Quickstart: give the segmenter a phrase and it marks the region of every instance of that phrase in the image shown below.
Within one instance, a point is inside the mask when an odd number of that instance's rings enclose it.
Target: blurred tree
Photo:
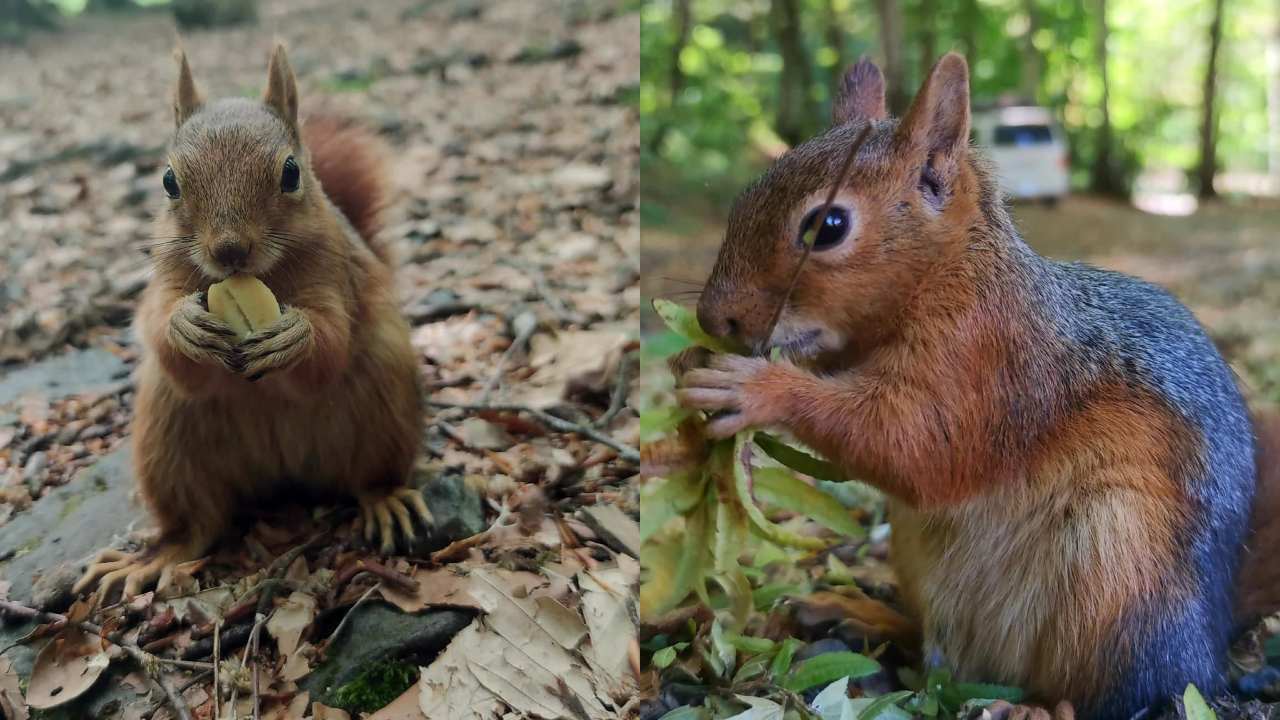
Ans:
[[[1026,17],[1026,28],[1021,38],[1022,60],[1022,75],[1020,89],[1020,95],[1029,102],[1036,102],[1041,82],[1041,69],[1042,59],[1040,51],[1035,47],[1035,36],[1039,27],[1037,0],[1024,0],[1024,10]]]
[[[1198,188],[1198,193],[1201,198],[1210,198],[1216,196],[1214,181],[1217,168],[1216,154],[1217,120],[1215,109],[1217,90],[1217,73],[1219,50],[1222,38],[1224,0],[1214,0],[1214,10],[1209,29],[1208,54],[1203,85],[1202,110],[1200,136],[1200,156],[1196,173]]]
[[[810,100],[812,84],[811,66],[801,35],[801,24],[798,0],[773,0],[771,22],[782,60],[782,71],[779,76],[779,99],[776,124],[777,133],[790,144],[798,144],[811,134],[813,127],[814,108]]]
[[[1108,50],[1107,45],[1108,35],[1107,0],[1096,0],[1095,56],[1094,60],[1098,69],[1101,90],[1100,111],[1100,122],[1097,129],[1097,141],[1091,172],[1091,188],[1096,192],[1112,195],[1118,194],[1121,189],[1117,180],[1112,160],[1112,150],[1113,140],[1110,107],[1110,85],[1108,75]]]
[[[887,87],[887,103],[891,114],[900,115],[906,110],[909,98],[905,80],[903,45],[904,41],[902,11],[898,0],[874,0],[880,28],[880,39],[883,56],[883,70]]]

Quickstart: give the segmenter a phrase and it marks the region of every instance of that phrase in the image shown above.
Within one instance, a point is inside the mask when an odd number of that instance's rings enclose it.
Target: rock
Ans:
[[[23,469],[23,478],[32,490],[32,494],[35,495],[39,489],[44,471],[48,464],[48,456],[46,452],[40,451],[32,454],[27,460]]]
[[[128,368],[120,358],[102,349],[88,349],[71,352],[50,358],[11,373],[0,380],[0,405],[6,405],[25,395],[37,395],[51,401],[70,396],[103,392],[117,385],[117,380],[128,372]]]
[[[16,515],[0,528],[0,548],[15,548],[13,556],[0,562],[0,576],[11,582],[10,597],[19,602],[33,602],[33,585],[37,578],[59,572],[64,566],[78,573],[83,562],[130,530],[130,523],[146,521],[147,515],[131,501],[132,474],[128,447],[108,454],[96,463],[80,471],[65,485],[52,490],[29,510]]]
[[[523,48],[510,60],[514,63],[537,63],[574,57],[582,52],[583,46],[576,40],[571,38],[558,41],[551,45],[530,45]]]
[[[424,533],[420,534],[408,549],[411,556],[423,557],[456,541],[476,534],[487,529],[481,494],[468,483],[460,472],[448,472],[434,477],[424,470],[419,470],[419,483],[421,491],[433,516],[434,524]]]
[[[482,243],[493,242],[499,238],[499,228],[493,223],[486,220],[464,219],[445,229],[444,233],[447,238],[456,242],[465,243],[473,242]]]
[[[513,438],[500,426],[478,417],[469,417],[458,426],[458,433],[464,443],[469,446],[476,449],[500,451],[511,447],[514,443]]]
[[[592,165],[578,164],[571,164],[560,168],[551,175],[549,179],[553,187],[558,190],[569,191],[601,190],[607,188],[613,181],[607,168]]]
[[[396,661],[425,664],[445,648],[453,637],[472,621],[472,613],[456,610],[433,610],[417,615],[408,614],[382,603],[367,602],[351,612],[342,634],[336,638],[326,651],[326,659],[299,683],[300,689],[312,692],[312,700],[337,707],[339,691],[358,677],[367,669],[384,663]],[[331,622],[339,623],[343,611],[338,611]]]

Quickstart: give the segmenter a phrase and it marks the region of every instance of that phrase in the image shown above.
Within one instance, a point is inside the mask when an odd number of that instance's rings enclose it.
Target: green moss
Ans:
[[[384,661],[375,664],[361,673],[356,678],[335,690],[332,695],[334,705],[344,710],[360,712],[374,712],[388,705],[411,687],[419,679],[419,669],[415,664],[399,661]]]

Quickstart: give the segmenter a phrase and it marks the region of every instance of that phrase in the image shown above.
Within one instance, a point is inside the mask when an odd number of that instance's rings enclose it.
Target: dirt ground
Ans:
[[[1151,215],[1120,203],[1077,195],[1052,208],[1021,204],[1011,207],[1016,223],[1028,243],[1044,255],[1059,260],[1082,260],[1110,269],[1122,271],[1165,286],[1190,307],[1211,332],[1239,374],[1247,392],[1256,403],[1280,404],[1280,201],[1221,202],[1208,204],[1189,217]],[[643,295],[677,299],[703,281],[712,266],[723,232],[719,219],[690,220],[685,216],[678,232],[645,227],[642,241]]]

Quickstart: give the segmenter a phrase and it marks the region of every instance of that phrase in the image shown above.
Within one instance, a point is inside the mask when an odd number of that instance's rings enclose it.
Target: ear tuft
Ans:
[[[928,155],[956,155],[967,147],[969,128],[969,89],[968,68],[964,57],[953,51],[943,56],[934,66],[907,113],[898,131],[898,142],[923,151]]]
[[[876,64],[864,56],[845,72],[833,103],[833,124],[838,125],[861,121],[881,120],[887,116],[885,104],[885,81],[882,73]]]
[[[184,51],[180,46],[174,50],[175,59],[178,64],[179,75],[174,95],[174,105],[175,128],[179,127],[203,105],[203,100],[196,85]]]
[[[289,63],[284,45],[277,40],[269,62],[267,87],[263,99],[266,104],[274,109],[277,113],[290,127],[296,136],[297,126],[298,97],[295,76]]]

